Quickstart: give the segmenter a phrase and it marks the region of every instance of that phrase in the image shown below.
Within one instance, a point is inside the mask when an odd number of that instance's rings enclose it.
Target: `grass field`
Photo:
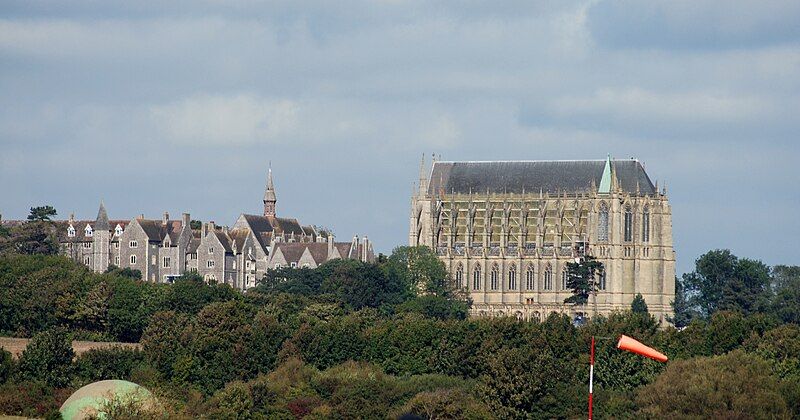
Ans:
[[[73,341],[72,343],[73,349],[77,356],[91,349],[104,348],[115,346],[122,346],[136,348],[140,348],[140,344],[136,343],[103,342],[86,341]],[[22,338],[0,337],[0,346],[11,353],[17,359],[19,356],[26,347],[30,339]]]

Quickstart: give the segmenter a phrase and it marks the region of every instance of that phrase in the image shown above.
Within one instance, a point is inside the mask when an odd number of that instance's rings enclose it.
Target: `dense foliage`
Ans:
[[[0,351],[0,413],[42,417],[57,406],[76,388],[99,379],[126,379],[141,384],[158,395],[161,409],[174,418],[443,418],[571,418],[584,416],[589,337],[614,337],[624,333],[656,347],[672,359],[665,365],[614,349],[614,339],[598,341],[595,380],[596,412],[602,417],[800,417],[800,329],[795,301],[797,270],[788,266],[772,273],[758,262],[728,258],[725,253],[700,259],[687,300],[696,312],[682,329],[660,328],[639,298],[629,311],[596,317],[578,328],[568,317],[552,314],[541,322],[524,322],[511,318],[466,318],[470,303],[449,287],[446,271],[429,249],[402,248],[373,265],[354,261],[332,261],[316,269],[282,269],[269,272],[260,285],[244,294],[223,285],[208,285],[190,274],[170,285],[153,285],[117,268],[99,275],[60,257],[16,255],[0,256],[0,329],[4,335],[34,336],[25,353],[17,360]],[[89,351],[74,358],[67,339],[88,338],[140,342],[141,350],[117,347]],[[107,408],[119,418],[164,417],[116,400]],[[749,298],[731,296],[730,281],[752,285],[744,289]]]

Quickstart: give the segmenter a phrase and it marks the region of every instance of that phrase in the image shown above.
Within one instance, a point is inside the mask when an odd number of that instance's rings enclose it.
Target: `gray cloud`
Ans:
[[[770,263],[800,263],[789,242],[800,227],[787,221],[800,209],[798,183],[788,182],[798,158],[796,110],[800,104],[800,51],[792,23],[797,9],[791,2],[757,7],[742,3],[633,3],[597,1],[432,2],[399,0],[379,2],[244,1],[238,2],[4,2],[0,9],[0,179],[3,217],[23,217],[31,204],[52,203],[63,213],[92,218],[102,197],[114,217],[187,211],[200,218],[230,224],[240,211],[258,212],[268,161],[275,170],[281,213],[334,228],[342,236],[366,232],[385,253],[406,240],[409,196],[421,153],[441,153],[445,159],[570,159],[635,156],[644,160],[652,177],[668,182],[675,216],[674,231],[680,271],[690,268],[693,258],[710,248],[723,246]]]
[[[796,24],[800,18],[800,3],[790,0],[764,0],[755,2],[746,0],[733,0],[722,2],[710,0],[663,0],[649,1],[621,0],[617,1],[598,1],[590,9],[588,22],[594,36],[601,43],[612,47],[635,48],[657,48],[671,50],[678,48],[696,49],[742,48],[791,43],[797,43],[800,38],[800,27]]]

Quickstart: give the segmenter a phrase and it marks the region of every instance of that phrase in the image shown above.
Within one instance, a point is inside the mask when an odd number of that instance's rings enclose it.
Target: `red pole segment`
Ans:
[[[595,340],[594,336],[591,337],[590,358],[590,370],[589,387],[588,408],[589,412],[588,419],[592,420],[593,416],[593,374],[594,362],[595,344]]]

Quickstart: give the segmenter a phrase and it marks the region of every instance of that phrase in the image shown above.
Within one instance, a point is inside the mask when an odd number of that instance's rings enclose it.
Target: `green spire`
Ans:
[[[610,154],[608,154],[607,158],[598,190],[598,193],[607,194],[611,192],[611,161]]]

